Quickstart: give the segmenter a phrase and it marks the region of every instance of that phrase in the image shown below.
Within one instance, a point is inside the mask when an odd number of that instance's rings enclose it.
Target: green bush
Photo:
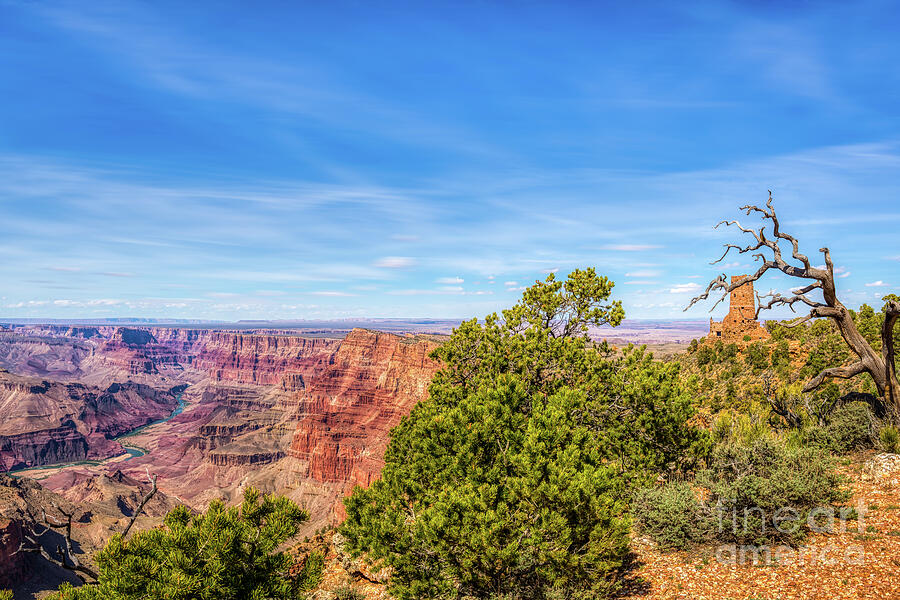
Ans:
[[[761,437],[770,435],[771,431],[765,419],[765,414],[757,407],[752,407],[745,413],[732,410],[722,411],[717,415],[712,427],[712,439],[716,444],[731,443],[749,444]]]
[[[790,367],[791,358],[789,346],[786,340],[781,340],[773,351],[771,357],[772,366],[777,369],[786,369]]]
[[[13,600],[13,596],[11,591],[7,590],[0,590],[0,600]]]
[[[704,345],[697,351],[697,361],[698,365],[704,365],[712,363],[715,359],[716,356],[714,350],[709,347]]]
[[[348,585],[346,585],[339,588],[335,589],[332,595],[332,600],[364,600],[364,595],[354,588]]]
[[[875,443],[874,431],[877,421],[866,403],[854,402],[838,408],[829,417],[828,423],[823,426],[812,423],[806,423],[801,430],[792,435],[791,440],[798,446],[817,449],[840,454],[859,449],[872,448]]]
[[[882,448],[888,452],[895,453],[900,453],[900,432],[894,425],[887,425],[882,428],[879,436]]]
[[[499,592],[517,597],[539,597],[557,590],[576,586],[575,593],[605,581],[622,563],[627,550],[629,526],[621,476],[605,462],[600,450],[603,439],[576,421],[586,406],[584,395],[567,389],[545,399],[529,396],[517,379],[503,375],[495,386],[467,395],[454,407],[442,410],[435,395],[420,404],[393,432],[381,478],[365,490],[359,488],[345,501],[348,517],[341,530],[353,555],[365,551],[371,560],[391,566],[391,594],[399,600],[458,597],[457,590],[463,588],[470,597],[487,598],[498,581],[503,583]]]
[[[759,342],[754,342],[745,349],[744,361],[747,366],[753,369],[755,374],[769,367],[769,353],[765,346]],[[748,339],[744,341],[750,341]],[[749,336],[744,337],[749,338]]]
[[[795,447],[803,447],[812,449],[816,449],[826,452],[830,452],[834,450],[837,444],[831,432],[827,428],[811,424],[805,426],[800,430],[792,431],[792,441],[796,440]]]
[[[668,482],[661,486],[642,489],[636,494],[632,509],[638,530],[652,538],[661,549],[686,549],[709,538],[712,524],[708,510],[699,500],[696,493],[689,482]]]
[[[615,582],[627,554],[630,525],[627,498],[661,473],[685,472],[708,452],[708,436],[694,421],[693,397],[683,386],[678,363],[657,361],[644,349],[630,348],[615,357],[587,337],[591,326],[620,323],[625,314],[618,301],[609,301],[613,283],[589,269],[573,271],[564,282],[551,275],[527,289],[519,303],[498,315],[463,322],[432,356],[445,365],[432,379],[428,397],[392,430],[380,479],[366,489],[356,488],[345,502],[347,517],[340,530],[352,555],[365,554],[370,563],[391,568],[389,592],[399,600],[493,598],[595,597]]]
[[[205,514],[194,515],[184,506],[177,507],[166,516],[163,527],[138,532],[126,540],[117,533],[98,555],[99,581],[76,589],[65,583],[51,598],[55,600],[142,600],[146,599],[195,600],[202,598],[233,599],[242,598],[293,599],[312,582],[310,577],[300,582],[289,574],[293,561],[287,553],[280,551],[282,544],[296,534],[299,526],[308,519],[307,513],[285,497],[263,496],[254,488],[246,488],[241,506],[227,507],[220,501],[212,502]]]
[[[843,480],[834,470],[834,459],[820,450],[812,448],[790,448],[781,441],[771,436],[763,436],[749,443],[722,443],[713,450],[709,469],[700,475],[699,480],[710,492],[710,504],[717,512],[716,537],[721,540],[743,544],[796,543],[805,539],[808,532],[806,525],[811,509],[830,507],[849,498],[849,493],[843,486]],[[796,522],[781,522],[780,528],[776,527],[779,516],[796,515]]]
[[[805,539],[809,531],[808,520],[813,509],[828,511],[850,497],[843,485],[843,480],[834,470],[834,460],[818,448],[792,448],[773,436],[749,436],[738,434],[717,445],[713,451],[709,469],[699,474],[693,483],[675,482],[637,492],[633,505],[633,511],[638,529],[649,536],[663,549],[686,549],[697,543],[715,539],[721,542],[743,544],[797,544]],[[700,500],[695,488],[702,488],[705,501]]]
[[[318,585],[322,578],[325,566],[325,558],[323,553],[319,552],[312,552],[307,557],[299,573],[295,576],[294,581],[295,588],[299,590],[312,590]]]
[[[867,404],[860,402],[853,402],[840,407],[833,412],[825,429],[826,433],[833,441],[832,449],[836,452],[841,453],[856,449],[870,448],[874,445],[873,426],[875,420]]]

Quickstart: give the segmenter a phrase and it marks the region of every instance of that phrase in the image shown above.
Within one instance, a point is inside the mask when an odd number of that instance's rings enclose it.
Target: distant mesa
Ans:
[[[753,282],[749,281],[730,292],[730,310],[721,322],[716,322],[710,317],[710,327],[706,342],[712,344],[719,340],[726,344],[733,344],[741,345],[770,338],[770,334],[756,319],[756,308]],[[748,275],[737,275],[731,277],[731,283],[733,284],[749,277]]]
[[[111,341],[121,342],[128,345],[137,346],[141,346],[157,342],[154,336],[148,331],[144,329],[134,329],[122,327],[115,332]]]

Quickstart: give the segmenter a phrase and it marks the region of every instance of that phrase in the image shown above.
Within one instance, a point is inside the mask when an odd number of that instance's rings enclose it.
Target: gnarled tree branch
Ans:
[[[122,534],[123,539],[127,536],[138,517],[143,511],[145,506],[149,501],[157,492],[157,475],[155,474],[151,476],[148,469],[147,474],[148,479],[151,484],[151,489],[145,494]]]
[[[40,521],[27,508],[26,511],[32,524],[29,532],[24,534],[17,552],[38,553],[46,560],[64,569],[71,571],[84,582],[95,581],[99,578],[97,572],[80,562],[75,553],[72,538],[72,523],[75,513],[74,511],[68,512],[53,502],[52,506],[66,519],[63,521],[47,515],[46,510],[42,510],[42,517]],[[54,555],[47,551],[40,542],[40,538],[54,530],[62,530],[65,546],[57,545]],[[43,531],[38,531],[37,527],[43,527]]]
[[[893,301],[886,304],[881,353],[876,352],[857,329],[850,312],[837,298],[832,257],[827,247],[820,248],[825,264],[824,269],[813,266],[808,256],[802,253],[797,238],[782,231],[773,203],[771,190],[764,208],[748,204],[740,208],[747,214],[760,214],[764,224],[758,230],[744,226],[735,220],[719,222],[716,226],[734,226],[744,233],[752,236],[754,241],[745,246],[728,243],[722,256],[711,264],[719,263],[734,249],[740,254],[752,253],[755,260],[762,263],[755,273],[729,284],[724,273],[711,281],[704,292],[691,300],[685,311],[701,300],[706,300],[711,293],[720,291],[721,295],[713,306],[711,311],[732,292],[743,285],[757,281],[769,270],[777,270],[788,276],[811,281],[788,296],[774,292],[758,297],[757,319],[761,311],[787,305],[794,312],[794,305],[798,303],[809,306],[810,312],[785,326],[794,327],[815,318],[829,318],[835,323],[844,340],[859,360],[854,365],[825,369],[805,385],[804,391],[813,390],[829,378],[848,378],[864,373],[870,374],[875,382],[880,397],[884,398],[894,417],[900,420],[900,389],[894,363],[893,327],[900,316],[900,303]],[[786,261],[780,246],[781,242],[789,243],[794,264]],[[819,290],[823,293],[823,302],[810,299],[806,294]],[[771,236],[766,236],[766,221],[772,226]]]
[[[67,511],[55,503],[50,503],[53,507],[64,519],[53,516],[47,514],[46,510],[41,510],[41,519],[37,518],[30,509],[26,508],[31,524],[31,530],[23,536],[24,538],[16,552],[39,553],[45,560],[62,568],[74,572],[85,584],[99,579],[98,573],[89,567],[81,563],[75,553],[72,535],[72,527],[75,511]],[[157,478],[155,474],[151,476],[148,469],[147,476],[152,488],[143,497],[123,532],[123,538],[127,536],[137,519],[143,512],[146,505],[157,492]],[[43,536],[55,530],[59,530],[64,539],[65,547],[57,544],[55,554],[51,554],[41,545],[40,540]],[[42,527],[42,531],[37,530]]]
[[[840,367],[827,368],[822,371],[812,379],[804,386],[803,391],[808,392],[814,390],[828,378],[837,378],[848,379],[867,371],[867,367],[863,362],[858,362],[851,365]]]

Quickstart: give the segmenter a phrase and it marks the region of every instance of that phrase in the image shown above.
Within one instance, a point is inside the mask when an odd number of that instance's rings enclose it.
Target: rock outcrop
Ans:
[[[20,546],[23,541],[22,523],[18,520],[0,517],[0,588],[7,588],[24,579],[27,573],[27,567],[24,553],[19,552]]]
[[[90,343],[78,338],[46,337],[14,332],[0,335],[0,366],[17,374],[51,378],[57,380],[67,380],[78,379],[84,375],[83,362],[92,356],[94,349]]]
[[[15,591],[29,594],[37,591],[56,589],[62,581],[63,571],[31,553],[32,559],[26,559],[27,554],[17,552],[21,543],[30,546],[29,538],[42,544],[47,552],[53,554],[57,545],[64,543],[64,539],[58,531],[39,537],[33,534],[45,531],[44,515],[58,522],[65,521],[62,511],[73,514],[72,533],[73,545],[81,563],[95,566],[92,557],[114,533],[120,533],[133,515],[149,489],[150,483],[127,477],[120,473],[99,476],[75,470],[57,473],[52,479],[58,479],[55,486],[65,490],[62,494],[53,492],[32,479],[16,479],[0,473],[0,588],[10,587]],[[163,517],[179,503],[159,490],[146,505],[142,514],[135,523],[136,531],[159,525]]]
[[[130,375],[149,374],[159,373],[161,365],[173,365],[178,363],[177,354],[165,344],[160,344],[150,331],[142,329],[122,328],[117,329],[110,339],[101,346],[100,354],[107,363],[120,367],[124,372]]]
[[[144,497],[151,490],[151,483],[145,479],[131,478],[117,469],[110,473],[97,475],[77,470],[57,473],[43,483],[60,490],[60,494],[71,502],[80,506],[89,505],[96,507],[103,507],[107,513],[117,517],[122,516],[131,517],[140,505]],[[161,491],[157,491],[145,505],[142,514],[151,517],[163,517],[179,504],[175,500]]]

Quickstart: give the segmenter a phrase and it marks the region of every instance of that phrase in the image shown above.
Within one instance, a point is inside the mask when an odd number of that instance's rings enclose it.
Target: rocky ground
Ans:
[[[55,589],[64,581],[77,582],[73,574],[53,565],[31,552],[18,552],[21,545],[31,549],[30,540],[37,540],[47,552],[54,553],[57,545],[64,544],[62,536],[56,529],[47,533],[46,522],[65,523],[65,514],[73,514],[72,537],[76,553],[84,564],[91,565],[91,558],[114,533],[122,531],[150,488],[149,482],[135,480],[118,473],[109,476],[72,478],[65,494],[56,494],[30,479],[15,479],[0,473],[0,587],[12,587],[17,599],[38,598]],[[144,511],[134,524],[137,529],[146,529],[161,524],[162,517],[176,506],[178,502],[158,491],[147,504]]]
[[[869,452],[847,459],[843,469],[850,478],[853,496],[849,503],[862,512],[861,524],[852,520],[842,532],[839,522],[833,533],[812,535],[807,547],[781,559],[754,563],[751,556],[741,564],[728,564],[729,554],[722,551],[723,562],[716,559],[716,548],[705,548],[690,552],[658,553],[647,540],[636,539],[634,545],[638,566],[629,578],[630,592],[623,596],[631,600],[824,600],[890,599],[900,598],[900,454],[876,454]]]

